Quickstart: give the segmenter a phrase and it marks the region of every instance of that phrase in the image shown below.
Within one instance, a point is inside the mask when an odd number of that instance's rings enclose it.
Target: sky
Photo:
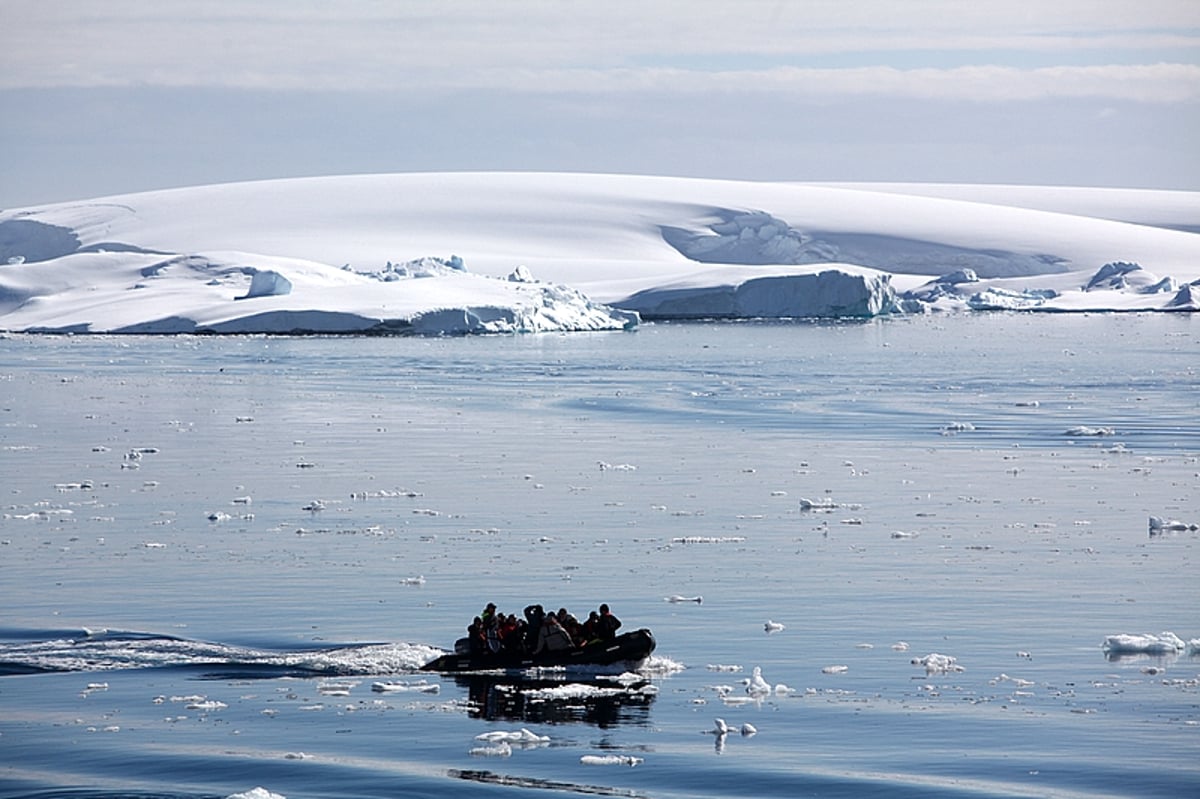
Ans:
[[[959,182],[1200,189],[1200,3],[1195,0],[830,0],[649,0],[594,3],[577,0],[436,0],[311,2],[307,0],[0,0],[0,208],[163,188],[281,177],[358,173],[483,170],[611,172],[763,180]]]

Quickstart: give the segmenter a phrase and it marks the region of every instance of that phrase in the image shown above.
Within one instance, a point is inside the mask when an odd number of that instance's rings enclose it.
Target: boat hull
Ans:
[[[523,670],[543,668],[592,669],[617,667],[624,669],[637,668],[654,651],[656,643],[652,633],[646,628],[619,635],[611,641],[596,642],[580,648],[554,652],[544,652],[535,656],[524,653],[446,654],[422,666],[420,670],[436,672],[476,672],[502,670]]]

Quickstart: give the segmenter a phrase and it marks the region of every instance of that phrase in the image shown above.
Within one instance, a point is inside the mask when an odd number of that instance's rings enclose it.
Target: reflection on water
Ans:
[[[447,774],[452,778],[491,785],[559,791],[589,795],[627,797],[643,797],[648,795],[638,791],[607,786],[593,785],[506,775],[484,770],[464,770],[452,769]]]
[[[578,683],[544,679],[526,680],[486,675],[457,675],[453,678],[459,686],[467,689],[470,706],[469,715],[474,718],[514,721],[532,724],[580,722],[606,728],[622,725],[643,725],[648,723],[650,709],[657,695],[650,689],[648,680],[619,686],[610,682],[592,683]]]

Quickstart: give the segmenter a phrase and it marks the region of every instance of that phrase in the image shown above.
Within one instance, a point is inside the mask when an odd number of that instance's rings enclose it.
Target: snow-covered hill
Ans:
[[[1037,187],[770,183],[611,175],[519,173],[418,173],[281,180],[158,191],[0,212],[0,329],[99,332],[272,332],[307,331],[444,333],[619,329],[636,325],[638,314],[654,318],[850,316],[991,308],[1054,310],[1198,310],[1200,302],[1200,193]]]

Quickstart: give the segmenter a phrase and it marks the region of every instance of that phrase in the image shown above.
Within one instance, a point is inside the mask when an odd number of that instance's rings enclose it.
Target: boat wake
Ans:
[[[438,648],[421,644],[399,643],[346,644],[287,649],[267,649],[193,640],[165,635],[123,631],[78,631],[43,631],[32,640],[9,631],[0,639],[0,676],[60,672],[89,672],[131,669],[171,668],[200,670],[214,677],[255,677],[345,675],[381,675],[411,672],[444,652]]]

